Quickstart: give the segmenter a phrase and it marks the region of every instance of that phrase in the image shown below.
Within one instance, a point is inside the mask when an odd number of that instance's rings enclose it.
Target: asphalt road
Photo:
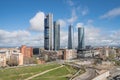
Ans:
[[[95,69],[91,69],[89,68],[85,70],[87,71],[83,74],[73,79],[74,80],[89,80],[93,79],[96,75]]]
[[[111,76],[107,79],[110,80],[114,77],[118,75],[120,75],[120,67],[114,67],[114,68],[110,70],[110,71]]]

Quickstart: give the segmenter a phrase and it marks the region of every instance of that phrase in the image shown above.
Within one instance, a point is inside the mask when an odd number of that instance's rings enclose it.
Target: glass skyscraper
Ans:
[[[59,22],[55,21],[54,24],[54,50],[59,50],[60,48],[60,26]]]
[[[73,41],[74,43],[73,39],[74,35],[74,31],[72,25],[69,26],[68,35],[68,49],[73,49],[73,43],[74,45]]]
[[[78,27],[78,50],[81,50],[85,48],[84,37],[84,27]]]
[[[47,14],[49,15],[46,15],[44,22],[44,46],[45,50],[52,50],[53,48],[53,43],[52,45],[53,41],[52,38],[53,30],[52,32],[53,24],[53,15],[51,14]]]

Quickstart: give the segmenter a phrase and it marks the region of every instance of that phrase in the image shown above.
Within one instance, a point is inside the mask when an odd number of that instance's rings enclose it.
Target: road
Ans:
[[[95,69],[91,69],[89,68],[85,70],[87,71],[83,74],[73,79],[74,80],[89,80],[93,79],[96,75]]]
[[[118,75],[120,75],[120,67],[114,67],[114,68],[110,70],[110,74],[111,76],[107,79],[110,80],[114,77]]]

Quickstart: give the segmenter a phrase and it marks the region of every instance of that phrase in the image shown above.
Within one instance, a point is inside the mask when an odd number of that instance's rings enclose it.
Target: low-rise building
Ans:
[[[78,57],[83,57],[81,58],[89,57],[93,57],[94,55],[93,51],[91,50],[83,49],[85,50],[79,50],[78,53]]]
[[[68,60],[77,58],[77,51],[70,49],[62,49],[58,51],[56,51],[42,50],[41,53],[41,59],[42,57],[45,61],[49,61],[61,59]]]
[[[11,61],[12,61],[19,65],[23,65],[23,54],[21,53],[15,53],[11,55]]]
[[[116,49],[115,48],[107,47],[101,47],[103,48],[99,48],[100,56],[100,58],[105,59],[109,57],[116,57]]]
[[[68,60],[77,58],[77,51],[76,51],[72,49],[65,49],[64,48],[63,53],[64,60]]]
[[[6,54],[4,52],[0,52],[0,67],[2,67],[6,66]]]

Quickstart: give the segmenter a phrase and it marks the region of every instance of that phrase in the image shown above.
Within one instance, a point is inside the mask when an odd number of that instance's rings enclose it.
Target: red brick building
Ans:
[[[25,45],[22,45],[21,49],[20,47],[20,53],[22,53],[24,57],[29,57],[29,58],[33,56],[33,48],[31,47],[26,47]]]

